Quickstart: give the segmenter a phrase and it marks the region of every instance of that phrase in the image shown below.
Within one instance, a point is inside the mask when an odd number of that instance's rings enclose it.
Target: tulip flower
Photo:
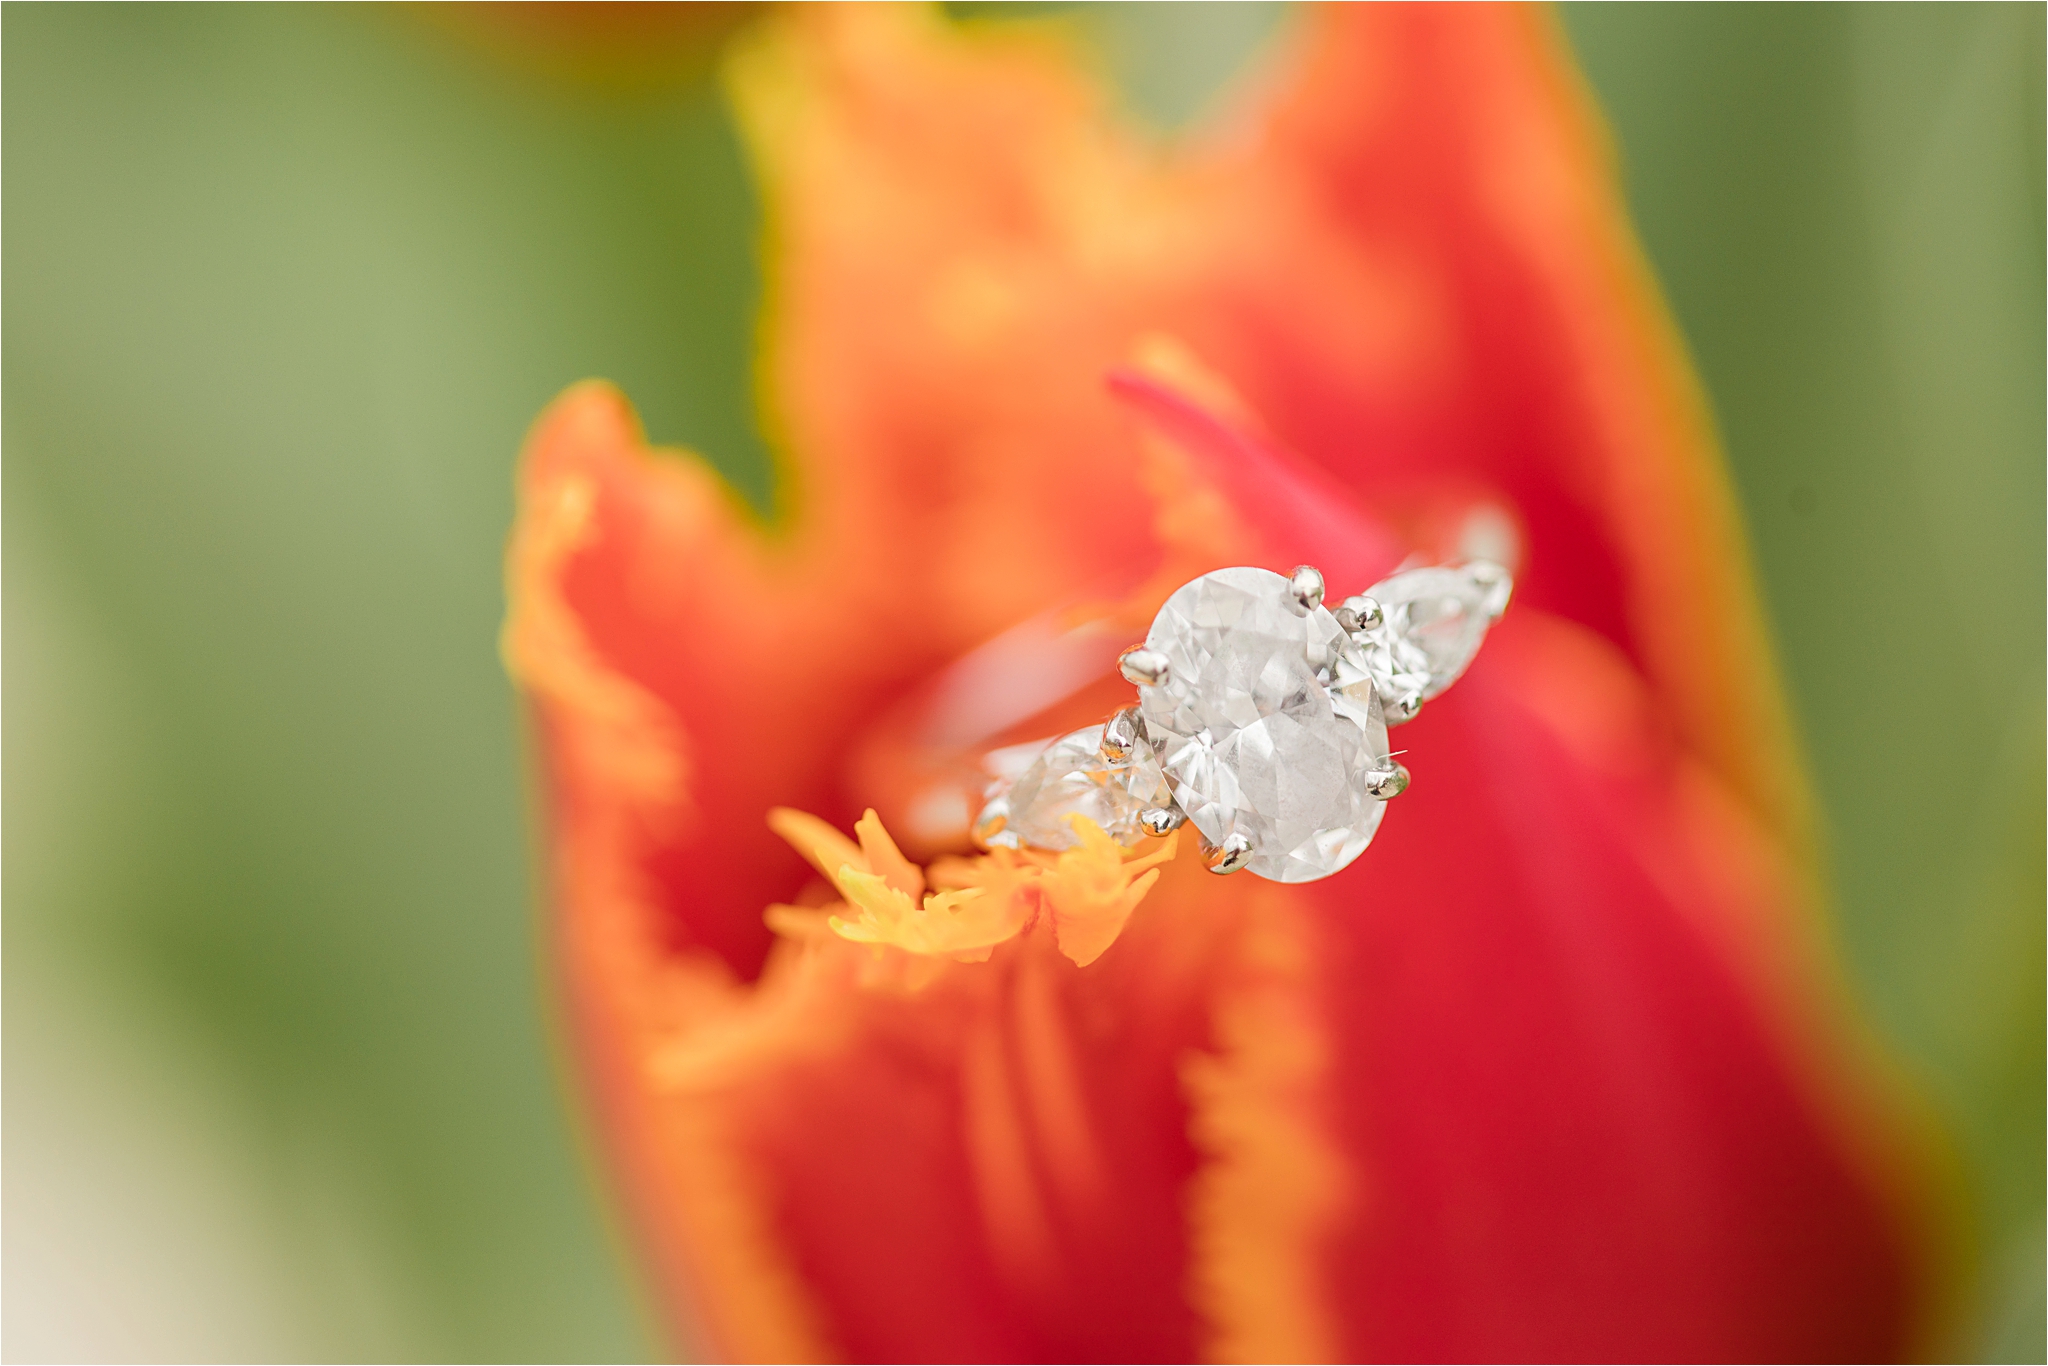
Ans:
[[[1842,1009],[1817,916],[1809,808],[1705,407],[1628,233],[1599,131],[1544,12],[1486,7],[1343,7],[1307,13],[1229,136],[1165,152],[1126,128],[1071,54],[1041,35],[957,29],[927,10],[821,6],[771,14],[728,55],[728,79],[766,205],[762,396],[780,463],[774,516],[760,519],[697,456],[649,448],[623,396],[594,382],[566,392],[536,424],[520,472],[505,653],[530,702],[547,801],[552,945],[578,1072],[623,1209],[677,1339],[717,1358],[780,1360],[1895,1359],[1926,1343],[1933,1243],[1920,1161]],[[1082,821],[1067,851],[976,851],[968,827],[991,752],[1098,720],[1131,699],[1112,662],[1178,584],[1219,566],[1315,564],[1349,593],[1402,562],[1476,550],[1518,563],[1515,602],[1464,679],[1397,734],[1415,776],[1363,858],[1318,883],[1214,876],[1172,837],[1125,848]]]

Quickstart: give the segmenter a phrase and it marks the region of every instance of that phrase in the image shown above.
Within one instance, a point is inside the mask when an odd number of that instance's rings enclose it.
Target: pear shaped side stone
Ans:
[[[1366,649],[1380,651],[1374,661],[1390,696],[1419,682],[1422,698],[1435,698],[1460,677],[1476,655],[1491,624],[1505,606],[1511,583],[1496,566],[1477,564],[1420,568],[1397,573],[1366,591],[1382,605],[1386,620]]]
[[[1007,790],[1009,813],[1004,831],[1019,842],[1044,849],[1061,850],[1075,846],[1079,841],[1066,817],[1077,813],[1086,817],[1123,844],[1134,845],[1147,834],[1138,820],[1144,809],[1166,806],[1172,798],[1152,749],[1141,739],[1122,760],[1111,761],[1101,753],[1102,724],[1074,731],[1050,743]]]

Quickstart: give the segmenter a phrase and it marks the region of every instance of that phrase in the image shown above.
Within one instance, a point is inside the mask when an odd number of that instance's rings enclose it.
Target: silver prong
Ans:
[[[1507,570],[1502,566],[1489,560],[1476,560],[1469,563],[1467,571],[1476,583],[1489,590],[1487,605],[1490,620],[1498,620],[1508,604],[1512,591],[1512,585]]]
[[[1111,763],[1120,763],[1127,759],[1132,749],[1142,737],[1142,724],[1136,707],[1127,707],[1112,715],[1105,724],[1100,749],[1102,756]]]
[[[1366,785],[1367,792],[1378,800],[1385,801],[1391,800],[1406,790],[1410,781],[1410,774],[1404,765],[1395,763],[1390,770],[1384,770],[1368,775]]]
[[[1321,572],[1311,565],[1301,565],[1294,569],[1290,579],[1289,588],[1292,599],[1303,613],[1311,611],[1322,604],[1325,592],[1325,582]]]
[[[1157,686],[1166,683],[1169,673],[1169,664],[1166,656],[1161,652],[1141,646],[1124,652],[1118,660],[1119,671],[1127,681],[1140,686]]]
[[[998,797],[987,803],[977,818],[972,831],[973,838],[984,846],[1005,828],[1010,811],[1009,803],[1006,797]]]
[[[1248,864],[1252,855],[1252,847],[1249,838],[1238,831],[1227,835],[1221,845],[1210,845],[1204,840],[1203,855],[1205,866],[1213,873],[1224,875],[1239,871]]]
[[[1402,724],[1412,720],[1422,709],[1424,698],[1420,692],[1408,694],[1400,698],[1384,699],[1382,704],[1385,723],[1390,726]]]
[[[1356,595],[1346,599],[1336,614],[1339,622],[1348,631],[1370,630],[1377,629],[1384,621],[1384,615],[1380,604],[1374,599],[1365,595]],[[1347,613],[1351,624],[1345,625]]]
[[[1186,815],[1176,807],[1148,808],[1139,814],[1140,825],[1151,835],[1161,838],[1177,829],[1186,822]]]

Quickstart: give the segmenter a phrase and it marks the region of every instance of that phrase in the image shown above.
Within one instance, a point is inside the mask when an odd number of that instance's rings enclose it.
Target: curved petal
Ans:
[[[1675,746],[1646,688],[1616,648],[1584,628],[1525,609],[1509,614],[1468,676],[1401,733],[1420,775],[1390,814],[1367,873],[1315,886],[1343,1144],[1365,1172],[1367,1213],[1328,1249],[1331,1293],[1347,1307],[1343,1356],[1425,1360],[1881,1360],[1908,1350],[1914,1252],[1877,1192],[1888,1174],[1863,1167],[1793,1045],[1777,1037],[1730,942],[1731,924],[1785,907],[1791,882],[1771,838],[1710,770]]]
[[[1182,1056],[1207,1042],[1207,1002],[1229,956],[1237,899],[1211,893],[1193,860],[1178,860],[1152,898],[1171,902],[1170,915],[1141,917],[1097,965],[1078,970],[1042,928],[974,963],[931,962],[914,974],[894,950],[874,952],[825,935],[790,943],[772,962],[750,1004],[715,1030],[682,1035],[661,1055],[660,1088],[671,1132],[688,1119],[720,1131],[713,1162],[743,1161],[776,1228],[778,1256],[804,1286],[802,1318],[819,1326],[809,1350],[864,1360],[1191,1359],[1198,1329],[1182,1292],[1186,1258],[1180,1208],[1184,1184],[1197,1163],[1177,1078]],[[759,1325],[716,1322],[722,1352],[754,1359],[789,1349]],[[741,1282],[712,1282],[707,1297],[714,1319]],[[704,1151],[676,1152],[679,1165]]]
[[[1337,5],[1314,10],[1292,50],[1293,76],[1253,155],[1219,170],[1202,206],[1216,240],[1174,326],[1291,445],[1391,510],[1422,518],[1447,489],[1493,493],[1513,508],[1528,543],[1517,598],[1600,631],[1640,666],[1685,740],[1777,828],[1806,839],[1809,801],[1794,762],[1727,479],[1717,459],[1705,404],[1627,228],[1605,143],[1543,9],[1479,4],[1467,6]]]
[[[582,1063],[664,1294],[725,1355],[771,1358],[1886,1357],[1908,1349],[1917,1288],[1901,1186],[1880,1115],[1849,1080],[1802,933],[1804,806],[1700,405],[1632,257],[1596,145],[1541,20],[1525,10],[1345,8],[1312,17],[1284,97],[1240,149],[1166,166],[1121,137],[1058,50],[1032,41],[960,37],[920,11],[823,6],[781,16],[736,63],[735,89],[766,184],[774,281],[767,377],[787,462],[778,524],[759,527],[692,457],[649,451],[615,393],[573,390],[536,427],[523,471],[506,654],[535,701],[548,770],[560,948]],[[1060,614],[1092,600],[1110,626],[1235,547],[1304,545],[1372,572],[1479,503],[1508,508],[1527,547],[1521,602],[1460,685],[1403,732],[1417,776],[1368,857],[1329,882],[1286,889],[1170,864],[1109,944],[1062,945],[1050,918],[973,964],[846,944],[820,908],[832,894],[766,828],[772,806],[817,811],[842,830],[871,802],[892,825],[931,752],[1092,702],[1081,684],[1109,658]],[[1052,658],[1029,705],[961,685],[979,661]],[[1343,502],[1245,496],[1241,476],[1305,459]],[[1102,377],[1135,358],[1147,438],[1107,398]],[[1164,334],[1209,378],[1191,387],[1154,364]]]

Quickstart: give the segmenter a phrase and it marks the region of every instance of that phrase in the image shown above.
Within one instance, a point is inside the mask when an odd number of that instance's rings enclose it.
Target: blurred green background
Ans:
[[[565,383],[596,373],[623,383],[658,439],[702,448],[757,497],[766,483],[747,387],[756,205],[700,37],[626,34],[630,62],[417,7],[9,5],[0,10],[4,416],[5,1355],[23,1358],[633,1359],[655,1350],[561,1100],[539,969],[519,727],[495,650],[511,462],[526,424]],[[1829,830],[1845,962],[1872,1020],[1950,1131],[1968,1184],[1980,1257],[1959,1357],[2043,1359],[2043,11],[2040,6],[1571,6],[1562,20],[1609,115],[1643,239],[1704,373],[1726,438]],[[1141,116],[1164,133],[1197,119],[1287,15],[1275,6],[1163,4],[1064,10]]]

